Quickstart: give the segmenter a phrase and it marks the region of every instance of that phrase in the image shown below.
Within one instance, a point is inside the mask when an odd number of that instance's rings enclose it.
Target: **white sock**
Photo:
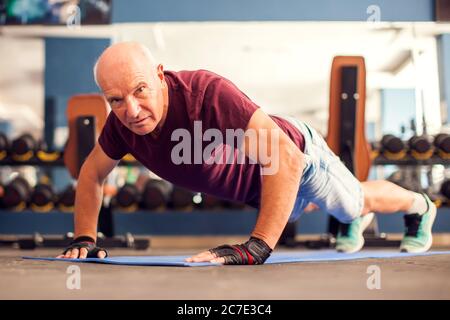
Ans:
[[[417,214],[421,215],[428,211],[428,204],[424,196],[421,194],[414,192],[412,192],[414,199],[412,205],[409,210],[407,210],[406,214]]]

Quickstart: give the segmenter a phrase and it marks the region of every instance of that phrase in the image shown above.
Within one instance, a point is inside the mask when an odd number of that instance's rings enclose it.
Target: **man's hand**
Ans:
[[[270,255],[272,250],[263,240],[253,237],[251,237],[247,243],[235,245],[223,245],[201,253],[185,260],[188,262],[207,262],[231,265],[242,265],[263,264]]]
[[[93,258],[100,258],[102,259],[108,256],[107,251],[104,249],[96,246],[95,240],[87,236],[80,236],[73,240],[69,247],[67,247],[61,255],[57,256],[57,258],[75,259],[80,258],[78,259]]]

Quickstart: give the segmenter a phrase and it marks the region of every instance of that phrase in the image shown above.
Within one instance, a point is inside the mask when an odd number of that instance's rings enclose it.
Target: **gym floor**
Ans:
[[[55,256],[61,251],[54,249],[38,249],[31,252],[17,249],[0,249],[0,299],[189,299],[320,299],[450,299],[450,255],[443,255],[390,259],[374,259],[334,262],[278,264],[280,265],[199,267],[191,268],[173,267],[120,266],[96,264],[77,264],[81,271],[81,290],[68,290],[66,284],[69,275],[66,270],[73,263],[23,260],[20,256]],[[187,255],[197,253],[200,249],[195,246],[191,248],[152,248],[146,251],[135,251],[120,249],[109,250],[111,255]],[[369,277],[368,266],[377,265],[381,272],[381,288],[369,290],[366,285]],[[439,247],[432,250],[449,250],[450,247]]]

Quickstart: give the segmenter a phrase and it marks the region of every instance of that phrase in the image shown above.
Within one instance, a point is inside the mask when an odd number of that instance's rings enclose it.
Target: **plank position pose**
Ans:
[[[400,250],[407,252],[426,252],[432,244],[431,231],[437,209],[425,194],[414,193],[384,180],[359,182],[329,148],[321,136],[312,128],[303,122],[293,118],[266,114],[230,81],[216,74],[204,70],[172,72],[163,70],[163,65],[155,63],[149,50],[140,44],[132,42],[123,42],[111,46],[103,52],[94,68],[95,79],[112,109],[96,145],[82,167],[77,186],[75,206],[75,240],[59,257],[69,258],[106,257],[106,250],[96,247],[96,235],[99,210],[102,202],[102,186],[106,177],[125,154],[130,153],[147,168],[162,178],[182,187],[247,204],[259,210],[257,221],[248,241],[242,244],[220,246],[190,257],[188,262],[208,262],[228,264],[262,264],[270,256],[287,222],[297,219],[310,202],[350,226],[338,234],[336,249],[341,252],[350,253],[360,250],[364,243],[363,232],[373,217],[373,212],[384,213],[405,212],[405,233]],[[244,133],[243,138],[235,145],[225,138],[231,131],[237,138],[236,132]],[[180,148],[182,139],[190,148]],[[220,141],[211,147],[211,141]]]

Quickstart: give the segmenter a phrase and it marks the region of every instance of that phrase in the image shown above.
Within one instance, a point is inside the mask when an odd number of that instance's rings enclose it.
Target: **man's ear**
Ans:
[[[164,80],[164,69],[162,64],[159,64],[157,67],[157,75],[161,82],[162,81]]]

